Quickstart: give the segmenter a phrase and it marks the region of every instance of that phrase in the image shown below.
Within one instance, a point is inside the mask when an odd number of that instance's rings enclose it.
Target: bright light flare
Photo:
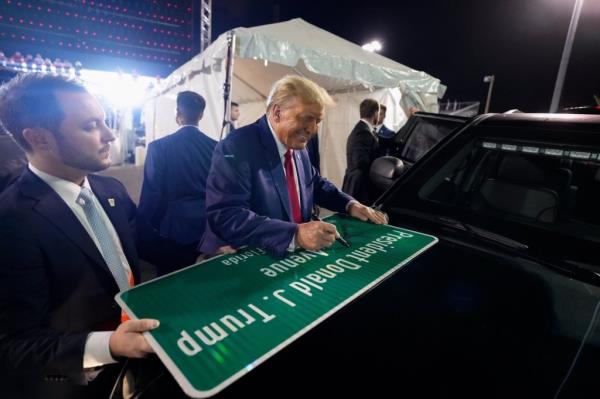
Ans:
[[[382,43],[377,40],[373,40],[375,41],[372,41],[363,45],[362,48],[368,51],[373,52],[378,52],[382,50]]]

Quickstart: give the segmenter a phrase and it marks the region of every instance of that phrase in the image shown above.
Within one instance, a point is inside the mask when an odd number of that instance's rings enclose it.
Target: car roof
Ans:
[[[562,143],[575,145],[600,146],[600,115],[572,114],[554,114],[513,113],[509,114],[487,114],[476,118],[471,124],[485,129],[476,129],[479,135],[486,136],[493,135],[500,138]]]

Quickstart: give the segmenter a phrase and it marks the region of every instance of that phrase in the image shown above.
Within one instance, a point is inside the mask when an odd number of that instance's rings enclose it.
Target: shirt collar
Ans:
[[[367,125],[369,129],[369,131],[373,132],[374,127],[373,126],[371,123],[366,120],[361,118],[361,122],[362,121],[367,124]]]
[[[268,117],[267,115],[266,121],[267,119],[268,126],[273,136],[277,146],[280,157],[281,158],[283,158],[288,149],[286,145],[282,143],[274,131],[269,121]]]
[[[44,172],[38,169],[30,163],[28,165],[29,170],[45,182],[67,203],[75,203],[81,191],[81,187],[85,187],[91,190],[87,175],[84,179],[82,186],[80,186],[74,183]]]

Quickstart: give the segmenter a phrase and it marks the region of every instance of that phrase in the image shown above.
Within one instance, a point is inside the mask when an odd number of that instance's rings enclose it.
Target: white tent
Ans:
[[[184,90],[193,90],[204,96],[207,101],[207,107],[200,125],[201,130],[217,140],[220,135],[224,111],[223,87],[226,80],[228,37],[235,36],[231,88],[231,99],[240,104],[241,115],[238,127],[254,122],[265,112],[267,97],[273,82],[287,74],[298,74],[311,79],[326,89],[336,101],[337,105],[327,111],[319,133],[322,174],[340,187],[346,167],[346,140],[352,128],[359,118],[359,103],[366,98],[373,98],[388,106],[386,125],[395,129],[401,126],[406,118],[399,104],[403,101],[403,106],[415,105],[424,110],[436,112],[438,101],[446,90],[439,80],[421,71],[417,71],[375,53],[368,52],[357,45],[299,19],[251,28],[238,28],[223,34],[204,51],[169,75],[156,90],[156,96],[145,104],[144,113],[147,142],[177,130],[174,117],[176,94]]]

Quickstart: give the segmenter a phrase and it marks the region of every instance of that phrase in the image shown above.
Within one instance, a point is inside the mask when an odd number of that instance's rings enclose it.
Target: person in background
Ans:
[[[386,115],[387,108],[384,104],[380,104],[380,110],[378,120],[375,129],[377,133],[379,140],[380,155],[383,156],[390,155],[391,150],[393,146],[393,142],[396,132],[386,127],[384,123]]]
[[[235,102],[231,101],[230,116],[230,120],[226,122],[225,123],[227,130],[228,128],[228,133],[230,133],[237,128],[237,119],[238,121],[240,115],[240,111],[239,104]]]
[[[344,178],[342,190],[363,203],[370,204],[376,199],[372,197],[372,185],[369,177],[369,173],[372,162],[379,156],[379,140],[375,130],[375,126],[379,120],[380,108],[380,104],[373,99],[367,98],[361,102],[359,107],[360,119],[351,132],[347,140],[346,154],[347,160],[347,167]]]
[[[176,121],[180,127],[176,132],[149,144],[145,165],[139,208],[140,217],[145,218],[160,235],[187,248],[188,251],[195,251],[204,232],[206,223],[205,208],[206,184],[213,152],[217,142],[201,131],[198,127],[206,105],[205,99],[198,93],[191,91],[182,91],[177,96]],[[159,267],[159,275],[174,271],[171,266]]]
[[[319,140],[319,135],[315,134],[309,141],[306,148],[309,156],[310,161],[314,168],[320,173],[320,163]]]

